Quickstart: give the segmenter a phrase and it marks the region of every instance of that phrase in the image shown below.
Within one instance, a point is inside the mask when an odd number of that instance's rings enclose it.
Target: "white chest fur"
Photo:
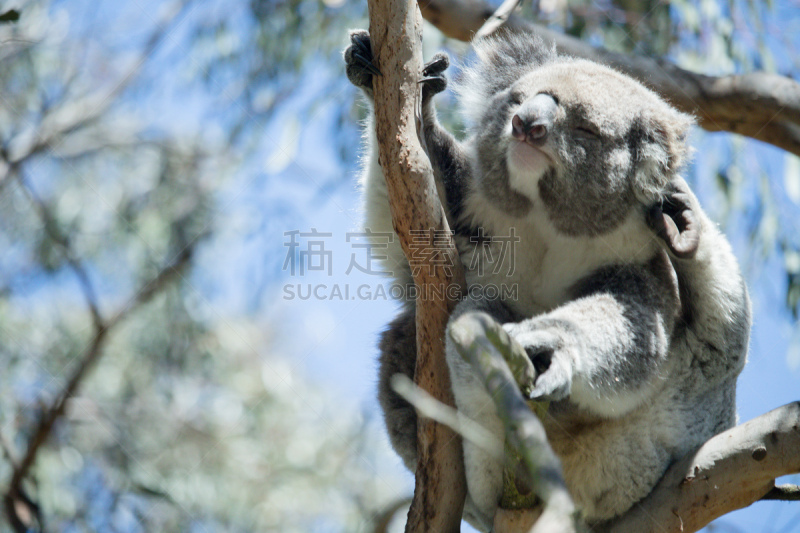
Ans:
[[[606,234],[588,237],[571,237],[558,232],[550,222],[540,203],[524,218],[514,218],[482,199],[472,197],[467,202],[467,211],[473,224],[484,228],[488,241],[481,244],[471,243],[461,255],[467,269],[469,285],[492,286],[512,298],[504,298],[505,303],[525,316],[532,316],[552,309],[568,300],[570,287],[601,267],[616,264],[644,263],[653,257],[660,245],[645,225],[643,215],[633,209],[619,226]]]

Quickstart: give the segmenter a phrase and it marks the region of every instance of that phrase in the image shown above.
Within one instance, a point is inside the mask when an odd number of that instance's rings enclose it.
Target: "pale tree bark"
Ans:
[[[418,351],[415,374],[416,384],[442,403],[454,405],[444,353],[444,331],[455,300],[430,296],[452,293],[447,288],[465,285],[464,274],[434,182],[432,169],[421,140],[421,88],[418,82],[422,68],[421,51],[422,19],[414,0],[369,0],[371,45],[376,65],[383,75],[374,77],[375,120],[380,164],[386,178],[394,227],[407,258],[415,266],[414,279],[419,291],[416,308],[417,342]],[[427,419],[420,419],[418,423],[416,485],[405,531],[451,533],[459,531],[466,489],[460,437],[450,429]],[[428,263],[410,260],[415,256],[428,259]],[[419,254],[421,246],[426,252]]]
[[[800,83],[790,78],[770,73],[762,72],[715,77],[696,73],[683,69],[667,61],[641,56],[621,54],[594,47],[576,38],[553,31],[510,14],[503,26],[513,31],[526,32],[542,37],[546,42],[554,42],[560,52],[573,56],[597,61],[621,70],[658,92],[678,109],[696,116],[700,126],[709,131],[726,131],[751,137],[776,146],[796,155],[800,155]],[[469,42],[494,11],[484,0],[426,0],[419,3],[424,17],[449,37]]]

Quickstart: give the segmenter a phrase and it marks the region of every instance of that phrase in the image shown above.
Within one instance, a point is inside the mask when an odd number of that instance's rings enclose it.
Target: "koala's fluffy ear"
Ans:
[[[507,30],[501,29],[489,36],[472,42],[475,57],[462,71],[460,78],[456,80],[455,89],[459,96],[463,114],[474,123],[480,122],[480,115],[487,110],[487,104],[495,94],[508,88],[515,82],[528,73],[545,64],[556,59],[555,44],[546,44],[540,37],[513,33]]]
[[[699,204],[684,179],[676,175],[669,184],[657,203],[650,208],[647,214],[647,223],[666,244],[672,254],[679,258],[692,258],[696,253],[700,243],[701,221],[699,214]]]
[[[687,143],[689,130],[694,121],[690,116],[679,112],[664,104],[662,109],[646,111],[634,119],[629,136],[632,153],[635,163],[634,192],[642,203],[649,205],[659,198],[672,179],[687,161],[690,153]]]
[[[696,214],[699,207],[687,184],[678,174],[690,154],[687,142],[688,131],[694,122],[692,118],[665,105],[662,109],[644,113],[635,120],[630,133],[635,162],[634,192],[644,205],[650,206],[647,215],[647,222],[660,238],[664,240],[672,254],[679,258],[690,258],[694,256],[699,245],[700,233],[700,219]]]

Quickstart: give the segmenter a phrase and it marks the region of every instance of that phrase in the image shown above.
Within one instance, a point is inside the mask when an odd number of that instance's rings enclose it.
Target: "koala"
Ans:
[[[599,63],[561,56],[538,39],[524,35],[503,34],[474,42],[475,61],[465,69],[456,89],[468,126],[465,138],[459,141],[439,124],[431,98],[446,87],[447,56],[439,54],[423,68],[422,109],[423,135],[439,191],[464,264],[469,288],[514,285],[513,297],[489,299],[476,290],[458,304],[451,319],[470,312],[487,312],[524,347],[537,371],[531,399],[551,402],[543,422],[551,446],[559,457],[567,487],[589,525],[620,516],[649,493],[671,463],[716,434],[734,425],[736,381],[746,360],[750,326],[750,305],[747,290],[729,243],[704,212],[679,172],[688,157],[687,132],[694,122],[637,81]],[[393,447],[413,472],[416,461],[416,415],[412,407],[392,390],[388,380],[398,372],[413,378],[416,355],[414,302],[408,300],[380,338],[379,399]],[[503,464],[466,440],[463,445],[468,489],[464,517],[481,531],[490,530],[501,494]],[[503,428],[493,402],[472,368],[462,360],[448,339],[446,354],[457,409],[502,438]],[[368,123],[363,177],[366,227],[373,232],[393,232],[385,183],[378,161],[374,128]],[[371,99],[371,77],[376,74],[367,31],[353,31],[345,55],[348,78]],[[409,267],[395,238],[386,252],[385,264],[397,284],[412,284]],[[480,259],[487,249],[497,258],[511,234],[515,240],[512,268],[492,268]]]

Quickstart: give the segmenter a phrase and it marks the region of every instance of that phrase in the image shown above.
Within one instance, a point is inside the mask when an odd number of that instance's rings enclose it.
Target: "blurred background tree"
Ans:
[[[386,509],[412,492],[409,478],[387,446],[374,401],[375,335],[393,314],[393,302],[378,296],[380,279],[352,268],[359,217],[355,189],[363,108],[345,78],[340,57],[348,27],[367,27],[366,4],[349,0],[228,0],[92,2],[85,0],[0,2],[0,13],[19,12],[0,21],[0,321],[0,444],[0,489],[5,499],[0,531],[372,531]],[[698,152],[687,175],[707,209],[731,238],[753,291],[756,324],[749,365],[742,378],[738,407],[745,420],[797,398],[800,371],[800,331],[797,326],[800,272],[800,161],[776,148],[729,134],[696,131],[692,140]],[[608,49],[665,58],[696,72],[719,74],[765,70],[798,78],[800,6],[792,0],[763,3],[750,0],[541,0],[523,6],[523,15]],[[715,522],[709,529],[800,531],[798,507],[763,503]],[[333,271],[290,272],[296,258],[289,233],[325,231]],[[427,27],[426,54],[444,46],[457,59],[467,48]],[[461,128],[450,92],[438,98],[449,127]],[[330,288],[352,286],[353,297],[337,298]],[[302,288],[325,284],[326,289],[304,298]]]
[[[271,325],[245,312],[225,311],[202,278],[213,278],[220,262],[214,239],[226,225],[221,215],[242,205],[222,197],[224,185],[243,173],[267,119],[280,102],[293,95],[302,58],[314,51],[295,46],[306,17],[286,17],[292,28],[287,34],[265,5],[241,3],[236,14],[225,12],[222,3],[167,3],[28,2],[17,6],[20,21],[0,26],[0,282],[0,355],[3,369],[0,420],[6,456],[0,466],[6,504],[2,529],[64,531],[309,531],[317,529],[355,530],[393,495],[375,471],[360,464],[376,454],[376,434],[359,410],[340,411],[283,360],[271,356]],[[227,29],[203,22],[229,16],[238,27]],[[328,24],[330,20],[315,6],[314,24]],[[29,472],[16,475],[30,457],[35,459]],[[291,6],[275,5],[289,15]],[[240,291],[253,279],[241,279]]]

